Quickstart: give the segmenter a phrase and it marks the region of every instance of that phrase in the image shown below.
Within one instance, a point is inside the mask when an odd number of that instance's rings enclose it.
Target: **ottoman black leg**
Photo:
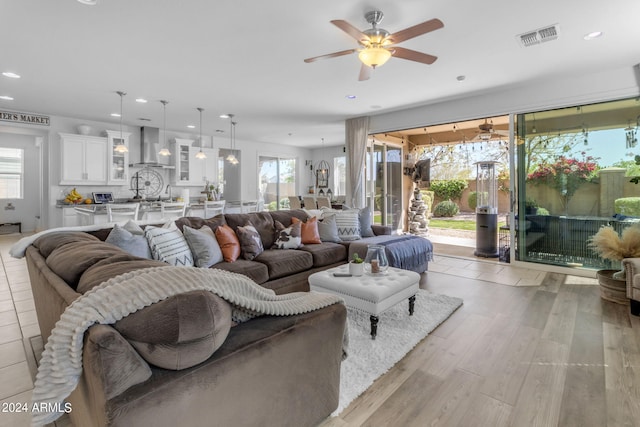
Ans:
[[[409,298],[409,314],[412,315],[413,315],[414,311],[415,301],[416,298],[415,295]]]
[[[371,335],[372,339],[375,339],[377,334],[377,325],[379,320],[377,316],[370,315],[371,329]]]

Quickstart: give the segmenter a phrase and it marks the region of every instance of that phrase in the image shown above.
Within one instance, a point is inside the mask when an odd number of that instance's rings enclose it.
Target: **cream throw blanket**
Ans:
[[[221,270],[164,266],[138,270],[115,277],[94,288],[74,301],[61,316],[46,343],[37,374],[33,394],[33,404],[58,404],[58,408],[64,408],[63,400],[74,390],[82,373],[83,335],[92,324],[111,324],[138,310],[174,295],[196,290],[207,290],[223,298],[234,306],[236,319],[260,314],[281,316],[306,313],[343,301],[338,296],[312,292],[302,292],[280,295],[257,284],[245,276]],[[41,425],[52,422],[63,414],[58,412],[35,412],[32,419],[33,425]]]

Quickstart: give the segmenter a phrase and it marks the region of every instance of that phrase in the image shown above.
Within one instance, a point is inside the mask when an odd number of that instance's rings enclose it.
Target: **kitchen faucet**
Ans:
[[[171,203],[172,199],[172,188],[170,184],[166,186],[165,194],[169,194],[169,200]]]

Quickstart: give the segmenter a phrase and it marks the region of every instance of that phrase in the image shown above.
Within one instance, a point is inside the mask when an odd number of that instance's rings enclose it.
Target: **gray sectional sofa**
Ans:
[[[304,314],[284,317],[263,316],[227,329],[228,335],[216,336],[219,324],[225,321],[226,301],[208,292],[199,291],[174,296],[133,313],[112,325],[93,325],[85,334],[82,378],[68,400],[74,409],[69,415],[76,426],[176,425],[191,426],[213,425],[220,426],[307,426],[316,425],[334,411],[338,405],[339,378],[346,310],[342,304],[336,304]],[[58,231],[39,236],[25,251],[40,329],[45,342],[66,307],[83,293],[118,275],[145,268],[167,265],[160,261],[141,258],[105,241],[113,229],[94,231]],[[226,224],[233,229],[251,222],[259,233],[265,250],[252,260],[240,258],[233,262],[220,262],[211,267],[242,274],[278,294],[309,290],[307,279],[311,273],[346,263],[352,245],[366,245],[367,239],[339,243],[331,242],[304,245],[298,249],[270,249],[276,234],[276,221],[286,227],[292,223],[292,216],[306,221],[307,213],[301,209],[288,211],[222,215],[208,219],[188,217],[176,220],[177,228],[210,226],[211,230]],[[373,226],[372,242],[408,247],[405,236],[392,236],[387,228]],[[223,340],[222,344],[210,354],[211,342]],[[431,248],[414,240],[425,251]],[[426,270],[426,260],[418,268]]]

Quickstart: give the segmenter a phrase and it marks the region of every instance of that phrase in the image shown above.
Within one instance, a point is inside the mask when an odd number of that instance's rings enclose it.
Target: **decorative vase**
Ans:
[[[372,274],[385,274],[389,266],[388,259],[386,255],[385,247],[381,245],[368,245],[367,253],[365,259],[364,265],[364,269],[367,273]]]
[[[349,273],[353,276],[357,277],[363,275],[364,271],[363,269],[364,263],[356,263],[350,260],[349,265]]]

